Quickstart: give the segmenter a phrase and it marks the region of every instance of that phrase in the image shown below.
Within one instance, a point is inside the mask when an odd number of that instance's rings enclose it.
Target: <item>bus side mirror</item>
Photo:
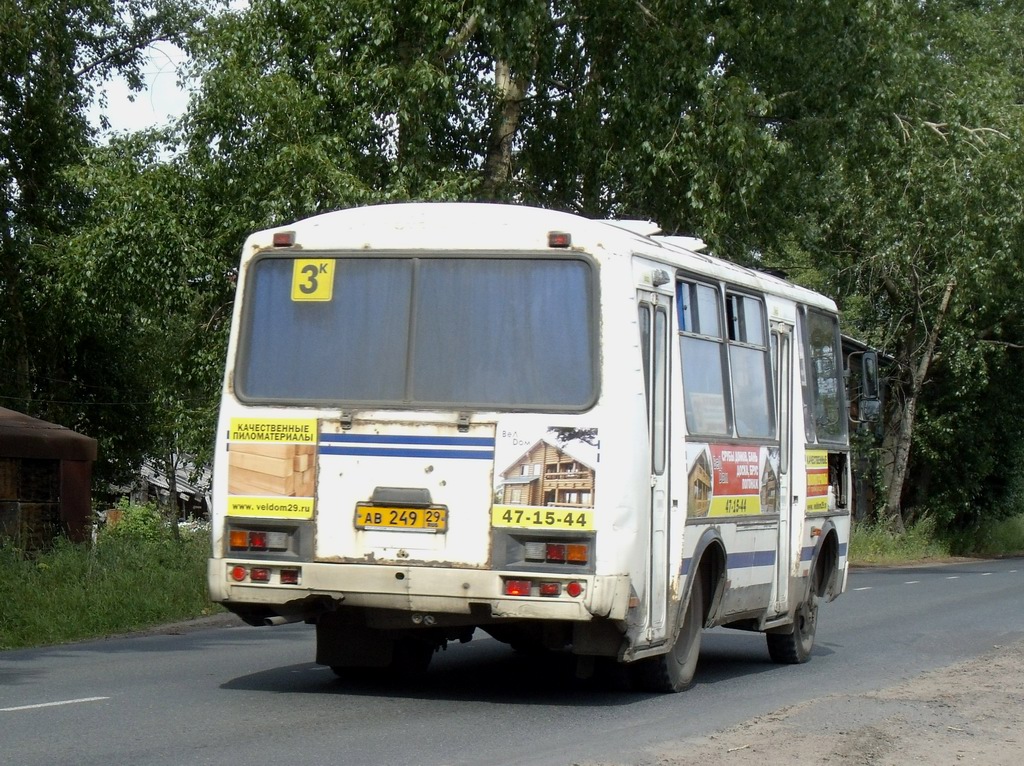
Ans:
[[[881,405],[879,381],[877,352],[872,351],[866,351],[862,353],[861,364],[861,382],[858,406],[858,422],[877,422],[881,415]]]

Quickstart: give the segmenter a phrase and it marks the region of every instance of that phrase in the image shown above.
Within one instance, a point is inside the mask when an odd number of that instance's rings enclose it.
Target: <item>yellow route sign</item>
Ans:
[[[291,296],[292,301],[312,301],[327,302],[332,301],[335,260],[326,258],[318,259],[298,259],[294,260]]]

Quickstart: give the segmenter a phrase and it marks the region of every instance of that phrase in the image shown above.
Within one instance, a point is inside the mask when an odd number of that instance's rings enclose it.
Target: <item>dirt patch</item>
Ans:
[[[1024,642],[1002,647],[978,658],[924,674],[883,690],[854,695],[835,695],[774,711],[713,735],[687,740],[633,762],[634,766],[704,766],[724,764],[731,766],[764,766],[776,763],[805,765],[830,764],[877,766],[899,766],[912,763],[945,764],[983,764],[987,766],[1019,766],[1024,756]]]

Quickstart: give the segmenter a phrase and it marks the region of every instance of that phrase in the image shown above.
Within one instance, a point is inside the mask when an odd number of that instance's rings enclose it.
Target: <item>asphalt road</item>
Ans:
[[[772,665],[762,635],[720,630],[706,632],[696,686],[681,695],[649,695],[623,690],[613,674],[583,683],[573,678],[573,663],[559,656],[539,660],[518,654],[483,635],[436,657],[427,676],[416,683],[345,683],[313,663],[314,639],[311,626],[293,625],[272,628],[224,627],[103,640],[51,648],[0,653],[0,763],[18,766],[65,764],[303,764],[451,766],[466,764],[561,766],[603,760],[628,763],[648,748],[715,731],[796,702],[881,687],[1024,638],[1024,558],[909,568],[856,570],[847,593],[822,609],[813,660],[802,666]]]

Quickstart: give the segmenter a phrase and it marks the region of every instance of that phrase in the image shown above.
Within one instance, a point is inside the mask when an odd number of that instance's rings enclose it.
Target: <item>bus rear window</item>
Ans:
[[[590,262],[580,259],[540,259],[481,257],[324,257],[333,266],[328,300],[293,300],[294,261],[290,258],[266,257],[252,262],[246,287],[235,377],[235,392],[244,401],[264,403],[363,404],[473,408],[585,409],[596,400],[596,338],[594,276]],[[316,259],[316,254],[303,253],[302,259]]]

